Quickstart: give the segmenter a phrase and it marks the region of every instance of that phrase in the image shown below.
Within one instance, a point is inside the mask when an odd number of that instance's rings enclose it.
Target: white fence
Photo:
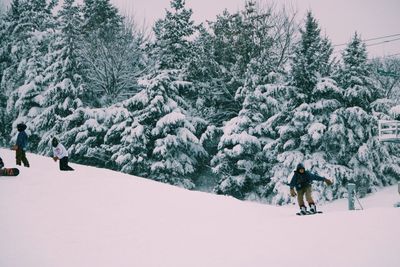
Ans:
[[[386,121],[383,120],[379,121],[379,140],[381,141],[394,142],[400,142],[400,121]]]

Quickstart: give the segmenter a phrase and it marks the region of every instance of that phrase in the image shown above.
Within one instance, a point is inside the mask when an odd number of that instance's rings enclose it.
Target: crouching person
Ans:
[[[68,163],[68,152],[62,144],[60,143],[59,142],[57,138],[53,138],[52,142],[53,150],[53,157],[54,161],[55,161],[59,160],[59,164],[60,170],[65,171],[73,171],[74,169],[69,166]]]

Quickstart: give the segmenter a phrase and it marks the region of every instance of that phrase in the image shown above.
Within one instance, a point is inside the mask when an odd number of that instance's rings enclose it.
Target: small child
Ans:
[[[65,171],[73,171],[74,169],[69,166],[68,165],[68,152],[65,148],[61,143],[59,143],[58,139],[54,137],[52,141],[53,151],[54,154],[53,159],[55,161],[59,160],[60,162],[59,164],[60,170]]]
[[[21,165],[21,161],[23,163],[25,167],[30,167],[30,165],[26,157],[26,153],[25,150],[28,144],[28,137],[25,131],[27,127],[25,124],[21,123],[17,125],[18,134],[16,144],[13,149],[16,151],[16,163],[17,165]]]

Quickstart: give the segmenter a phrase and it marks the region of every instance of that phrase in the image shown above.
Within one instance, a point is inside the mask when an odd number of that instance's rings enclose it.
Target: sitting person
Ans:
[[[54,137],[52,141],[53,151],[54,154],[53,159],[55,161],[59,160],[60,163],[59,164],[60,170],[65,171],[73,171],[74,169],[69,166],[68,163],[68,152],[65,148],[61,143],[59,143],[58,139]]]

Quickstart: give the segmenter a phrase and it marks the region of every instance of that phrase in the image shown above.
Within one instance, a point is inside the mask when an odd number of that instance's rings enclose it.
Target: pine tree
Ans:
[[[293,57],[292,70],[291,69],[292,80],[291,85],[299,88],[298,97],[298,103],[305,101],[310,101],[311,92],[320,78],[329,75],[331,70],[331,65],[330,58],[332,51],[332,47],[329,41],[325,38],[321,37],[320,30],[318,23],[310,11],[309,13],[308,11],[304,28],[300,30],[301,36],[300,40],[295,50]]]
[[[136,33],[137,29],[133,27],[119,14],[117,9],[107,0],[96,1],[88,0],[84,1],[83,12],[84,19],[82,29],[84,40],[80,52],[83,59],[83,79],[86,87],[84,99],[84,103],[97,107],[104,107],[125,100],[139,91],[137,83],[138,78],[146,67],[146,63],[144,59],[142,46],[144,41],[141,35]]]
[[[212,160],[213,170],[221,179],[215,191],[219,193],[232,195],[239,198],[253,198],[256,194],[257,187],[267,182],[264,175],[266,170],[262,149],[271,134],[264,130],[267,121],[285,108],[285,103],[283,99],[281,89],[284,89],[282,75],[284,71],[280,62],[280,58],[276,56],[278,53],[273,41],[274,32],[269,20],[273,13],[257,9],[255,3],[250,1],[246,3],[245,9],[242,13],[243,30],[240,34],[241,42],[238,47],[244,57],[237,61],[237,66],[242,66],[244,62],[240,63],[243,59],[246,63],[243,85],[238,88],[235,95],[235,101],[243,105],[237,116],[227,122],[223,128],[224,132],[218,146],[218,152]]]
[[[360,37],[356,32],[351,41],[343,53],[343,63],[342,67],[339,71],[338,75],[340,78],[338,79],[340,84],[346,91],[346,99],[349,106],[358,106],[368,111],[371,103],[379,97],[379,91],[375,83],[371,78],[372,74],[370,65],[368,61],[365,43],[362,42]]]
[[[188,39],[191,37],[194,32],[194,23],[191,18],[192,14],[192,10],[185,7],[185,0],[172,0],[170,3],[172,11],[166,10],[165,18],[157,20],[153,29],[154,31],[156,40],[154,46],[154,54],[158,60],[159,68],[162,69],[181,69],[185,67],[192,54],[191,44]]]
[[[262,57],[258,61],[254,59],[249,65],[244,86],[239,89],[236,94],[236,99],[243,103],[242,108],[237,117],[230,120],[223,128],[224,134],[221,138],[218,147],[218,152],[212,160],[213,171],[220,177],[219,185],[214,190],[220,194],[229,194],[241,199],[248,198],[253,194],[259,185],[263,182],[266,165],[265,166],[262,150],[268,135],[263,129],[264,123],[285,107],[280,95],[281,80],[279,75],[273,71],[272,66],[268,66],[266,58]]]
[[[123,23],[123,18],[119,15],[118,11],[110,2],[110,0],[84,0],[84,4],[82,9],[84,18],[83,25],[82,29],[84,34],[89,38],[99,38],[103,41],[107,42],[112,41],[115,37],[120,31],[122,27]]]
[[[11,34],[10,38],[9,49],[11,59],[11,63],[4,73],[2,80],[2,86],[6,92],[9,92],[9,97],[7,105],[7,110],[8,114],[12,114],[12,119],[15,125],[20,122],[26,122],[29,128],[30,120],[40,113],[40,106],[38,97],[43,90],[43,72],[46,67],[44,56],[45,55],[52,36],[51,31],[55,26],[55,20],[52,11],[56,3],[56,1],[35,0],[36,1],[13,1],[12,8],[8,16],[10,23],[7,31]],[[31,148],[34,151],[40,138],[37,136],[32,136],[30,140]],[[16,131],[14,126],[12,135],[13,137]]]
[[[292,65],[290,83],[281,87],[286,101],[286,109],[280,109],[278,113],[270,118],[261,127],[271,139],[265,145],[263,150],[267,166],[266,178],[258,189],[259,196],[264,197],[275,203],[284,203],[289,201],[286,183],[291,177],[292,171],[299,162],[305,162],[307,168],[312,167],[319,172],[330,168],[329,150],[323,150],[324,139],[330,120],[329,115],[334,111],[342,107],[343,91],[331,78],[321,76],[329,74],[331,47],[329,41],[321,37],[319,27],[312,15],[308,12],[305,27],[301,32],[300,41],[296,49]]]
[[[79,26],[81,21],[78,7],[74,4],[74,0],[65,0],[59,14],[59,31],[56,32],[49,46],[49,50],[45,57],[46,61],[48,67],[44,70],[44,80],[45,90],[41,93],[40,98],[41,113],[36,116],[32,122],[32,126],[41,138],[39,145],[39,151],[45,153],[51,150],[49,145],[52,138],[60,133],[60,119],[66,117],[72,113],[79,107],[83,105],[79,97],[82,93],[83,89],[81,74],[81,59],[78,53],[78,47],[81,36],[79,32]]]

